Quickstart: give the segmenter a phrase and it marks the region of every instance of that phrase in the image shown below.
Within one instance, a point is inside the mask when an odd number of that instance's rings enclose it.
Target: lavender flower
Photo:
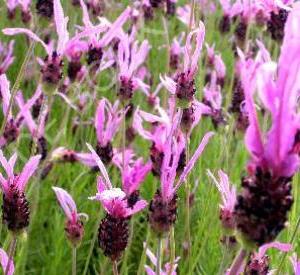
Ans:
[[[273,241],[285,226],[288,212],[292,206],[293,200],[291,192],[291,180],[299,166],[299,156],[293,151],[294,142],[298,126],[296,105],[299,88],[299,82],[294,80],[298,78],[298,68],[300,63],[299,52],[299,38],[297,29],[299,24],[300,6],[296,3],[290,14],[285,27],[285,36],[281,50],[276,78],[274,76],[274,66],[267,66],[264,71],[264,83],[259,85],[259,95],[264,107],[271,113],[272,125],[266,135],[261,132],[253,98],[256,86],[256,76],[259,65],[251,60],[244,60],[242,72],[242,80],[245,97],[246,107],[249,118],[249,126],[246,133],[245,140],[246,146],[251,156],[251,160],[248,167],[248,176],[242,179],[243,192],[239,195],[235,209],[235,219],[236,225],[245,241],[259,245]]]
[[[139,199],[133,206],[128,204],[128,200],[126,198],[126,193],[119,188],[113,188],[113,187],[103,163],[97,154],[90,145],[88,145],[93,157],[97,164],[101,172],[102,176],[99,175],[97,187],[98,191],[95,197],[91,197],[91,199],[100,201],[103,207],[107,213],[105,218],[100,223],[98,239],[100,248],[103,250],[105,255],[113,261],[119,260],[128,243],[129,232],[128,223],[130,217],[143,209],[147,206],[147,201]]]
[[[177,114],[172,125],[172,128],[166,142],[164,145],[164,154],[162,164],[160,179],[161,188],[157,190],[155,195],[150,204],[149,211],[149,221],[153,230],[159,235],[163,235],[169,232],[170,229],[176,221],[177,205],[177,197],[176,192],[185,180],[203,151],[209,140],[213,136],[213,132],[206,133],[196,151],[184,168],[177,181],[176,180],[176,175],[178,164],[184,143],[180,140],[176,134],[176,129],[179,122],[179,115]]]
[[[30,178],[35,172],[38,166],[41,156],[39,155],[30,158],[28,162],[25,165],[21,173],[15,175],[13,170],[17,159],[17,154],[15,153],[8,161],[3,155],[2,151],[0,149],[0,161],[2,166],[7,174],[7,178],[4,178],[0,172],[0,178],[1,188],[3,192],[3,201],[2,210],[3,222],[7,225],[8,229],[15,233],[19,232],[26,228],[29,224],[29,205],[25,195],[25,188]]]
[[[68,192],[67,193],[64,189],[57,187],[52,187],[52,188],[55,193],[60,205],[62,208],[67,218],[65,226],[65,231],[67,239],[71,242],[72,245],[76,247],[79,246],[82,240],[84,234],[84,230],[83,223],[80,219],[82,217],[88,218],[86,214],[77,212],[77,208],[75,203],[73,199]]]

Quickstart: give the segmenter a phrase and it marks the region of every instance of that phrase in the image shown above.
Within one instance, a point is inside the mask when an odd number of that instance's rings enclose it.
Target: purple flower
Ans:
[[[91,197],[91,199],[100,201],[102,205],[107,212],[107,213],[116,218],[125,218],[129,217],[145,208],[147,206],[147,202],[144,200],[140,200],[132,207],[128,206],[125,192],[119,188],[113,188],[112,184],[109,178],[106,170],[104,165],[99,157],[92,147],[88,143],[88,147],[101,172],[102,176],[99,176],[97,186],[98,191],[95,197]]]
[[[30,178],[35,172],[39,164],[41,157],[40,155],[35,156],[30,158],[28,162],[25,165],[21,173],[20,174],[14,173],[14,167],[17,159],[17,155],[16,153],[8,160],[4,157],[2,152],[0,149],[0,162],[5,171],[7,176],[6,179],[0,172],[0,180],[1,188],[3,192],[3,197],[2,214],[3,222],[7,225],[8,229],[16,233],[21,231],[26,228],[29,224],[29,205],[27,200],[25,196],[25,188]]]
[[[83,213],[79,213],[78,214],[76,205],[73,199],[70,194],[63,189],[58,187],[52,187],[55,193],[60,205],[62,208],[65,214],[67,219],[65,228],[66,234],[67,237],[72,244],[76,246],[80,243],[83,237],[84,231],[83,224],[81,220],[80,219],[82,216],[88,219],[87,215]]]
[[[248,274],[273,274],[269,266],[269,258],[266,254],[266,251],[271,248],[275,248],[283,252],[288,252],[292,249],[292,245],[287,243],[274,242],[270,243],[269,243],[262,246],[258,249],[258,252],[255,252],[251,255],[250,259],[245,268],[245,273]]]
[[[122,188],[128,197],[138,191],[140,185],[144,180],[148,173],[151,171],[152,167],[151,162],[144,163],[142,158],[135,159],[134,153],[128,150],[125,156],[124,162],[124,166],[123,168],[123,163],[122,154],[119,154],[119,155],[115,157],[115,164],[117,165],[121,172],[122,178]]]
[[[7,161],[5,157],[4,158],[3,153],[0,149],[0,160],[1,164],[5,171],[8,178],[4,178],[2,174],[0,172],[0,182],[3,193],[7,195],[11,188],[16,188],[19,192],[24,192],[26,186],[30,178],[35,172],[39,164],[39,163],[41,156],[39,155],[30,158],[26,164],[25,165],[21,173],[19,174],[15,174],[13,170],[17,159],[17,153],[13,154],[11,158]]]
[[[30,105],[25,104],[22,109],[21,107],[19,113],[14,117],[12,113],[12,109],[10,105],[11,97],[10,87],[10,83],[7,78],[5,74],[1,74],[3,75],[0,75],[0,91],[2,98],[2,105],[3,115],[7,118],[6,123],[3,134],[4,135],[0,137],[0,148],[7,144],[12,142],[16,140],[17,139],[19,135],[20,129],[23,123],[24,114],[29,107],[30,109]]]
[[[259,246],[273,241],[285,227],[288,213],[292,206],[293,201],[291,180],[299,166],[299,156],[294,149],[296,136],[299,126],[299,122],[297,110],[297,100],[299,92],[299,76],[300,58],[299,53],[300,47],[299,40],[300,4],[296,3],[289,16],[285,28],[285,33],[277,70],[274,70],[274,64],[255,61],[251,59],[246,59],[239,51],[242,61],[241,76],[245,97],[245,106],[249,120],[249,124],[245,137],[245,144],[251,156],[251,160],[248,169],[248,176],[242,179],[242,192],[238,197],[235,209],[235,220],[237,227],[242,233],[244,244],[251,243]],[[265,110],[271,114],[271,125],[265,134],[261,129],[254,100],[254,95],[257,88],[261,90],[257,91]],[[258,213],[256,209],[261,209]]]
[[[133,97],[133,92],[139,88],[146,90],[150,87],[144,83],[141,79],[137,77],[136,73],[139,68],[145,61],[149,51],[150,47],[148,41],[146,40],[143,41],[139,47],[138,41],[131,42],[129,35],[123,35],[119,38],[121,39],[118,48],[118,55],[119,77],[120,86],[119,91],[119,96],[121,101],[125,100],[129,100]]]
[[[184,106],[194,100],[194,96],[196,91],[194,83],[194,77],[198,69],[198,63],[202,48],[204,40],[205,34],[205,29],[204,25],[200,20],[199,27],[194,30],[188,34],[185,45],[184,50],[184,66],[182,71],[177,73],[175,80],[166,76],[161,78],[162,83],[171,94],[172,95],[176,95],[176,99]],[[193,48],[192,40],[195,35],[195,47]]]
[[[293,175],[299,166],[298,156],[292,151],[294,139],[290,137],[295,137],[298,126],[296,107],[299,85],[297,81],[294,80],[298,78],[298,67],[300,63],[298,40],[295,32],[299,17],[299,5],[295,5],[293,10],[288,19],[285,30],[285,36],[280,55],[276,79],[274,81],[274,73],[272,65],[263,70],[263,82],[260,86],[259,96],[264,106],[271,114],[272,122],[272,126],[265,136],[261,133],[253,98],[255,90],[255,82],[257,78],[258,65],[249,61],[244,60],[242,71],[242,81],[245,93],[246,108],[249,116],[249,126],[246,133],[245,140],[246,146],[252,157],[252,165],[256,167],[259,166],[270,171],[277,176],[284,176],[288,177]]]
[[[96,111],[95,120],[95,124],[97,139],[97,145],[96,150],[102,161],[106,164],[110,163],[113,157],[112,139],[119,129],[124,115],[124,111],[119,110],[119,101],[116,101],[113,106],[107,99],[102,99],[99,103]]]

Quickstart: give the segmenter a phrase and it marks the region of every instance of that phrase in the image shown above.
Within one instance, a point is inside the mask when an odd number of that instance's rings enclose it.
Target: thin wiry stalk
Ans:
[[[188,31],[190,32],[193,26],[192,26],[194,18],[195,4],[195,0],[191,0],[191,12],[190,16],[189,21]]]
[[[76,275],[77,274],[76,271],[76,260],[77,256],[76,253],[77,255],[77,250],[76,246],[73,246],[72,249],[72,275]]]
[[[162,241],[161,237],[158,237],[157,253],[156,258],[157,256],[156,271],[156,275],[160,275],[161,274],[160,269],[161,271],[161,255],[162,245]]]
[[[243,265],[244,261],[248,254],[248,252],[243,248],[241,248],[239,252],[233,262],[229,270],[229,271],[228,275],[236,275]]]
[[[144,266],[146,258],[146,251],[148,247],[148,245],[150,238],[150,233],[149,226],[148,224],[147,231],[147,235],[146,240],[143,251],[139,265],[137,273],[137,275],[141,275],[144,274]]]
[[[98,233],[98,229],[100,221],[100,218],[96,223],[94,230],[93,238],[92,238],[89,250],[88,255],[86,259],[85,265],[83,273],[83,275],[86,275],[87,273],[90,261],[94,247],[97,237]]]
[[[15,253],[17,242],[17,236],[14,234],[13,233],[8,253],[8,261],[5,271],[5,273],[3,274],[7,275],[9,272],[11,265],[11,263]]]
[[[35,42],[32,42],[28,50],[27,51],[26,55],[20,69],[15,82],[12,88],[11,92],[11,96],[8,107],[7,112],[4,117],[4,118],[0,131],[0,136],[2,136],[8,119],[8,116],[11,110],[13,104],[15,100],[15,97],[18,91],[20,86],[20,82],[22,81],[24,73],[28,63],[35,44]]]
[[[117,261],[113,261],[112,263],[113,273],[115,275],[119,275],[117,264]]]
[[[170,253],[171,263],[170,261],[171,266],[169,270],[168,275],[174,274],[173,273],[173,271],[175,263],[175,255],[176,249],[175,244],[176,246],[175,240],[175,236],[174,225],[171,229],[170,236]]]
[[[297,232],[300,226],[300,216],[299,216],[294,230],[291,238],[289,242],[292,245],[295,240],[295,238],[297,234]],[[276,271],[275,275],[277,275],[281,274],[281,270],[283,266],[283,264],[287,255],[287,253],[283,253],[283,254],[280,261],[279,265]]]

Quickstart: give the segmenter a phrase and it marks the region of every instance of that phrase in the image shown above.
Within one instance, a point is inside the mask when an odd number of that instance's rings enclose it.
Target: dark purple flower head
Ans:
[[[4,157],[2,152],[0,149],[0,160],[1,164],[5,171],[7,176],[6,179],[0,172],[0,178],[1,188],[3,192],[3,201],[2,210],[3,222],[7,225],[8,229],[16,233],[21,231],[26,228],[29,224],[29,205],[27,200],[25,196],[25,188],[30,178],[35,172],[37,168],[40,161],[41,156],[39,155],[30,158],[28,162],[25,165],[21,173],[16,175],[13,170],[17,159],[17,155],[16,153],[8,160]]]

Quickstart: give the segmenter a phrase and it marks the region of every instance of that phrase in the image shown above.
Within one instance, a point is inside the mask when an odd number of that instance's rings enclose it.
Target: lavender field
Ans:
[[[300,191],[299,184],[300,150],[300,2],[291,0],[55,0],[0,0],[0,169],[1,204],[0,249],[1,274],[59,275],[63,274],[164,275],[188,274],[215,275],[271,275],[300,274]]]

